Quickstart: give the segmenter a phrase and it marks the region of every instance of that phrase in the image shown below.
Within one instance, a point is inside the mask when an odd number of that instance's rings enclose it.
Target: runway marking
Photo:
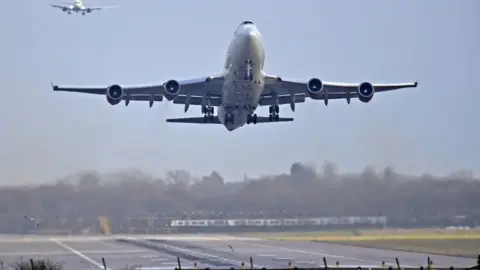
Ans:
[[[61,255],[66,255],[71,254],[71,252],[65,251],[35,251],[31,252],[8,252],[0,253],[0,256],[24,256],[28,255],[30,256]],[[144,251],[138,250],[118,250],[114,251],[102,250],[89,250],[82,253],[87,254],[118,254],[139,253],[144,253]]]
[[[354,260],[369,262],[371,263],[372,262],[376,263],[377,261],[366,259],[355,258],[351,257],[336,255],[323,253],[315,252],[311,252],[302,250],[287,248],[282,247],[274,246],[259,244],[248,243],[249,245],[267,248],[274,249],[284,250],[287,251],[300,253],[323,256],[340,258]],[[406,267],[416,267],[418,266],[403,265]]]
[[[165,261],[170,259],[164,258],[153,258],[152,261]]]
[[[304,261],[298,260],[300,261],[295,261],[295,263],[299,263],[312,264],[316,264],[316,262],[312,261]]]
[[[172,270],[172,267],[141,267],[139,268],[135,268],[135,270]]]
[[[278,258],[275,258],[275,260],[292,260],[295,258],[291,258],[282,257]]]
[[[107,267],[108,268],[104,268],[102,264],[92,259],[80,252],[74,249],[67,245],[62,243],[59,241],[55,239],[51,239],[52,241],[66,249],[70,251],[76,255],[84,259],[100,269],[110,270],[112,270]]]
[[[165,244],[163,244],[164,246],[169,248],[171,249],[175,249],[179,250],[192,254],[197,254],[203,256],[214,258],[236,264],[241,265],[242,262],[240,261],[234,260],[213,255],[199,252],[177,247],[176,246],[172,246]],[[266,267],[259,265],[254,264],[253,266],[259,268],[266,268]]]
[[[274,257],[277,255],[273,254],[260,254],[256,256],[263,257]]]

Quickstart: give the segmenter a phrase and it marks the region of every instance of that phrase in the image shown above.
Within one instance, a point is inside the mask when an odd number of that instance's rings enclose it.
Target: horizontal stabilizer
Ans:
[[[221,124],[218,117],[216,116],[214,116],[210,121],[206,122],[204,117],[193,117],[177,118],[167,119],[166,122],[177,123],[183,123],[202,124]]]
[[[257,124],[262,123],[268,123],[285,122],[289,122],[294,121],[294,118],[283,118],[281,117],[277,120],[270,121],[269,117],[264,117],[258,116],[257,119]]]
[[[206,123],[204,117],[195,117],[177,118],[167,119],[166,122],[177,123],[182,123],[203,124],[221,124],[220,120],[219,120],[218,116],[216,116],[211,120],[207,122]],[[257,119],[257,124],[264,123],[288,122],[294,121],[294,118],[284,118],[280,117],[277,121],[273,120],[274,121],[270,121],[269,117],[264,117],[258,116]]]

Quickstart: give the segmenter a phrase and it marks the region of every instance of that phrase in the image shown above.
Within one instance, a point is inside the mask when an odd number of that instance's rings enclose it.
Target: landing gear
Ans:
[[[247,115],[247,124],[253,123],[254,124],[258,123],[257,122],[257,114],[251,114]]]
[[[204,122],[206,123],[213,122],[214,118],[214,107],[210,106],[202,106],[202,114],[204,114]]]
[[[225,115],[224,122],[225,124],[229,124],[229,123],[233,124],[234,122],[234,115],[231,113],[226,113]]]
[[[85,12],[82,12],[82,16],[85,16]]]
[[[273,106],[270,106],[269,109],[269,121],[278,121],[279,119],[279,106],[277,105]]]

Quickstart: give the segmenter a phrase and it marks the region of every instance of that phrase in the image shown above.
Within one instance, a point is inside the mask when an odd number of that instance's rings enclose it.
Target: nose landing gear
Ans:
[[[252,124],[257,124],[257,114],[250,114],[248,115],[247,116],[247,124],[254,123]]]

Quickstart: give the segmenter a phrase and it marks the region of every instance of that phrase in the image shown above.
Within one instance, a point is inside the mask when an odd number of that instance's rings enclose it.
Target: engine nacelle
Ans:
[[[307,83],[307,88],[312,97],[315,98],[320,94],[323,89],[323,83],[320,79],[316,78],[311,78]]]
[[[164,91],[165,89],[167,99],[170,100],[177,95],[180,91],[180,84],[178,81],[174,80],[168,80],[164,85]]]
[[[107,101],[112,105],[116,105],[122,100],[123,96],[123,88],[119,85],[112,85],[107,88],[106,97],[107,95]]]
[[[367,103],[373,98],[374,94],[374,87],[371,83],[367,82],[364,82],[360,84],[358,88],[358,97],[361,102]]]

